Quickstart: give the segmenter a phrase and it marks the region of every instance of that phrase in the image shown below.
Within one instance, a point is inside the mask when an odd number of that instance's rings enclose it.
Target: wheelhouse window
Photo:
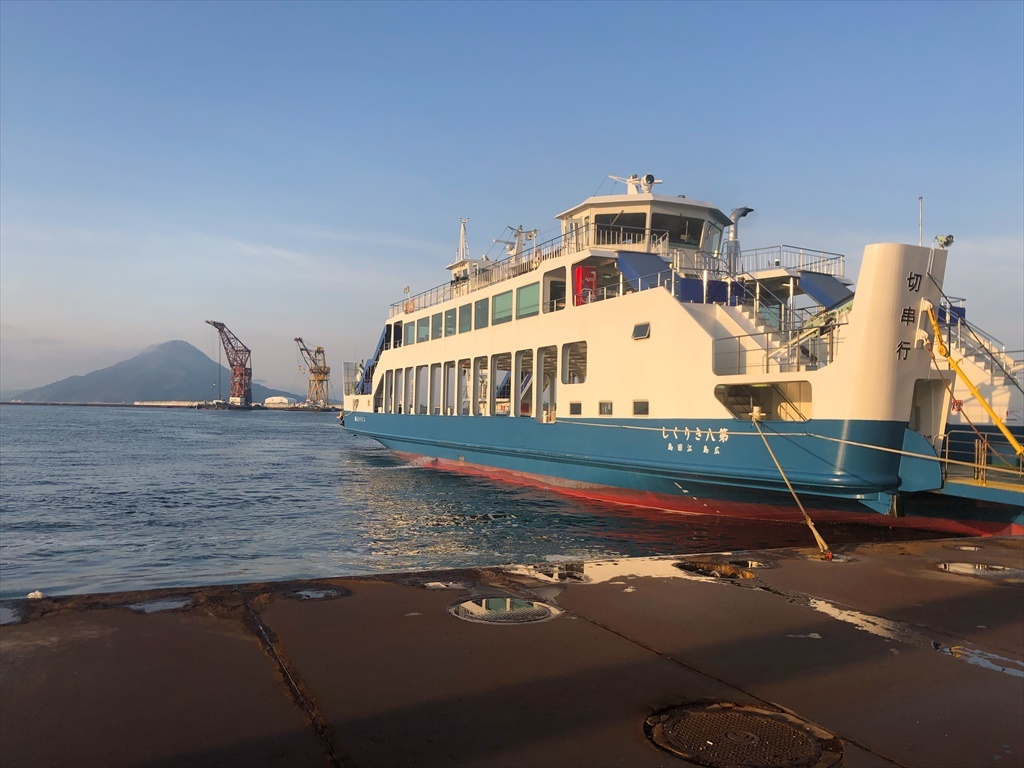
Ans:
[[[680,214],[652,213],[651,222],[651,229],[657,232],[667,231],[670,245],[695,247],[700,246],[705,223],[705,219],[685,216]]]
[[[719,255],[719,250],[722,237],[722,229],[715,223],[708,221],[706,231],[701,247],[704,252],[715,255]]]
[[[540,282],[518,288],[516,292],[516,318],[521,319],[539,314],[540,308]]]
[[[474,328],[479,329],[487,327],[489,323],[489,299],[486,298],[475,301]]]
[[[512,318],[512,290],[496,294],[492,300],[492,324],[495,325],[511,322]]]
[[[458,314],[459,318],[458,323],[458,333],[464,333],[472,331],[472,323],[473,319],[472,314],[472,304],[466,304],[459,307]]]
[[[612,214],[601,214],[595,215],[597,245],[622,244],[641,244],[646,242],[647,217],[645,212],[630,213],[620,212]]]

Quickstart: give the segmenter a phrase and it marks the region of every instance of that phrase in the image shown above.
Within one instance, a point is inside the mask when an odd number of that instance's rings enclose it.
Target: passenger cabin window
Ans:
[[[633,414],[639,416],[645,416],[649,415],[649,402],[645,400],[638,400],[633,402]]]
[[[656,232],[668,232],[669,245],[695,247],[700,246],[705,223],[705,219],[684,216],[680,214],[652,213],[651,229]]]
[[[485,298],[475,302],[475,307],[474,326],[476,329],[487,328],[489,321],[489,299]]]
[[[457,310],[453,308],[445,311],[444,316],[444,336],[450,336],[455,335],[457,330]]]
[[[563,266],[545,273],[543,281],[544,287],[544,296],[543,311],[547,313],[561,310],[565,308],[566,300],[566,270]]]
[[[632,340],[642,340],[650,337],[650,323],[640,323],[635,325],[632,334]]]
[[[569,415],[581,415],[582,411],[582,407],[580,402],[570,402],[569,407]]]
[[[494,296],[492,300],[492,324],[496,325],[512,321],[512,291],[510,290]]]
[[[459,318],[458,333],[464,333],[472,331],[472,304],[466,304],[461,306],[460,305],[458,312]]]
[[[585,382],[587,374],[587,343],[582,341],[563,345],[562,375],[562,384],[576,384]]]
[[[611,416],[613,411],[612,406],[612,402],[608,401],[600,401],[599,404],[599,414],[603,416]]]
[[[431,339],[437,339],[442,337],[443,331],[443,317],[442,313],[437,313],[431,316]]]
[[[417,343],[422,343],[430,340],[430,317],[422,317],[417,320],[416,335],[416,339]]]
[[[519,319],[533,316],[539,314],[540,292],[540,283],[534,283],[529,285],[518,288],[516,294],[516,318]]]
[[[402,335],[403,343],[406,344],[411,344],[415,343],[415,323],[411,322],[404,323],[404,330]]]

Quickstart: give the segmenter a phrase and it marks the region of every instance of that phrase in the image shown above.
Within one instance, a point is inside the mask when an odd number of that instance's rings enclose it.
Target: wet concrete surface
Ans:
[[[1007,767],[1024,765],[1024,538],[988,538],[849,545],[834,562],[821,562],[815,550],[784,550],[547,565],[8,601],[0,633],[0,765],[15,766],[678,766],[698,764],[656,746],[647,738],[658,713],[680,705],[730,703],[779,712],[841,740],[842,766]],[[738,728],[736,734],[758,747],[756,736]],[[973,564],[997,565],[1006,570],[973,570]],[[554,611],[531,610],[529,602],[551,605]],[[943,569],[942,563],[969,563],[968,568]]]

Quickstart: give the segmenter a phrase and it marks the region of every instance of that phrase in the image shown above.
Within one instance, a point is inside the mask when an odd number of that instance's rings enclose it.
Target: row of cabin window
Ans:
[[[513,290],[508,290],[489,298],[485,298],[429,316],[420,318],[416,321],[404,323],[398,345],[403,344],[421,343],[435,339],[484,328],[509,322],[513,320]],[[515,290],[515,319],[521,319],[538,315],[540,310],[540,283],[532,283]]]
[[[649,401],[645,400],[635,400],[633,403],[633,416],[645,416],[649,415]],[[599,401],[599,415],[606,416],[613,415],[613,405],[611,401]],[[582,404],[579,402],[569,402],[569,416],[582,415]]]

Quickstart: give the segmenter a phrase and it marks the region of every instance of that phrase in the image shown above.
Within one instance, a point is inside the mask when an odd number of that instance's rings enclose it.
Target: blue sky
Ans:
[[[918,197],[924,196],[925,241],[949,232],[957,236],[947,271],[946,293],[967,297],[968,318],[1018,350],[1024,342],[1024,2],[419,3],[75,3],[0,2],[0,389],[27,388],[117,362],[152,344],[182,338],[215,357],[217,344],[205,319],[223,320],[253,351],[254,377],[272,386],[305,392],[293,337],[325,347],[330,365],[369,356],[392,300],[443,282],[457,243],[459,217],[469,217],[470,251],[481,255],[512,224],[555,235],[554,216],[596,192],[614,190],[606,175],[652,172],[666,181],[657,191],[704,199],[724,209],[752,206],[741,235],[744,248],[790,244],[847,254],[847,274],[855,279],[865,243],[918,240]]]

